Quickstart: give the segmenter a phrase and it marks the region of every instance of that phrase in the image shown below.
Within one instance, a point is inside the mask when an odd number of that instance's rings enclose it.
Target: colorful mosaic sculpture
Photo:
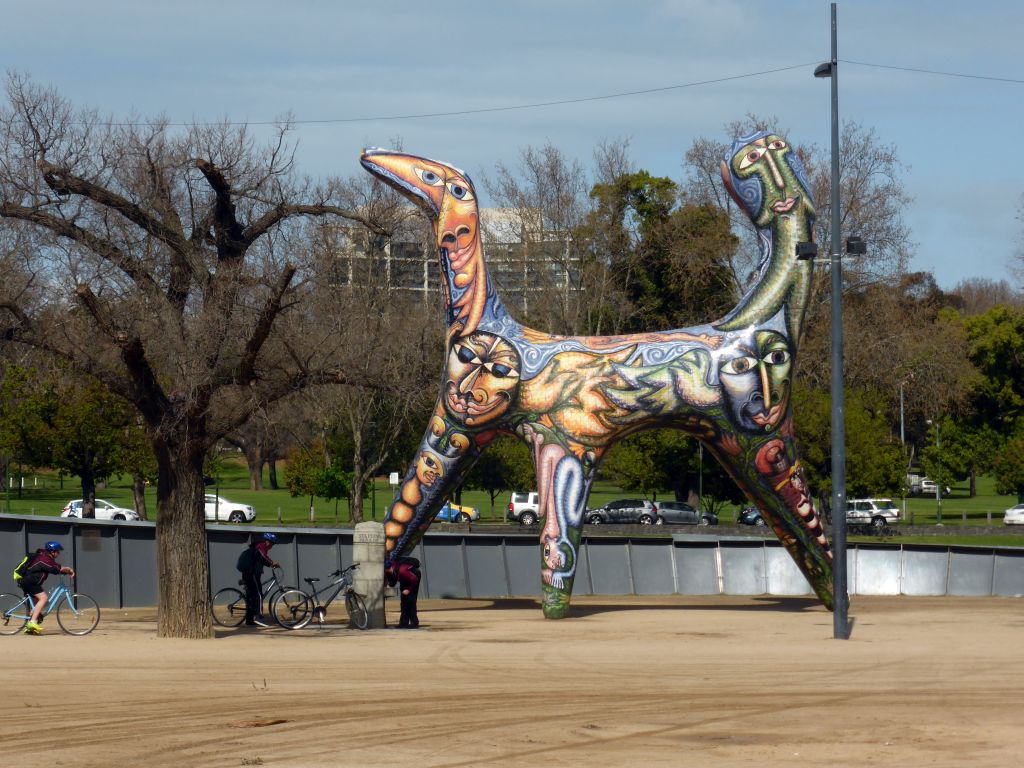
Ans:
[[[753,501],[823,602],[831,608],[831,552],[811,499],[795,449],[790,409],[793,367],[811,281],[812,263],[797,259],[796,245],[813,239],[814,209],[806,177],[794,149],[781,137],[761,132],[737,139],[721,164],[726,187],[758,228],[761,256],[757,280],[729,314],[706,325],[631,335],[595,337],[556,336],[522,326],[507,311],[489,279],[484,257],[476,192],[467,174],[449,165],[403,153],[367,148],[360,159],[365,168],[422,207],[433,221],[445,295],[447,360],[440,394],[414,463],[401,484],[384,522],[388,562],[413,548],[446,498],[450,496],[491,441],[502,433],[518,435],[531,448],[537,477],[544,616],[564,618],[570,602],[587,499],[601,459],[615,441],[644,428],[678,428],[698,439]]]

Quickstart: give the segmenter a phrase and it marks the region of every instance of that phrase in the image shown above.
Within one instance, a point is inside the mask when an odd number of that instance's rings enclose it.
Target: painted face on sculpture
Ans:
[[[457,421],[468,426],[481,426],[494,421],[506,413],[515,399],[520,378],[520,363],[517,351],[505,340],[492,334],[479,332],[454,341],[449,352],[444,398],[447,411]]]
[[[767,226],[775,216],[791,212],[800,204],[810,207],[810,197],[806,193],[806,183],[802,165],[785,139],[773,134],[761,133],[753,136],[749,142],[734,149],[729,165],[722,167],[723,177],[734,199],[745,208],[757,226]]]
[[[416,476],[419,482],[425,487],[429,487],[440,478],[444,476],[445,472],[444,467],[439,457],[430,451],[423,450],[419,455],[416,464]]]
[[[719,366],[720,380],[728,409],[734,423],[745,431],[766,431],[777,426],[785,415],[789,398],[792,357],[787,340],[783,335],[773,331],[760,331],[755,333],[753,347],[742,345],[736,346],[734,355],[721,360]]]

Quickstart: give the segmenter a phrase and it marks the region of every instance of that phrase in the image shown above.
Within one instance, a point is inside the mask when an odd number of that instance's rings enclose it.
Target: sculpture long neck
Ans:
[[[784,306],[787,329],[794,344],[799,341],[813,274],[813,263],[809,260],[797,260],[796,247],[798,243],[811,241],[814,218],[801,207],[797,211],[774,217],[768,227],[757,230],[761,255],[759,272],[755,282],[731,312],[713,326],[721,330],[737,330],[768,320]]]
[[[460,336],[466,336],[474,332],[484,318],[499,319],[508,316],[489,276],[484,257],[482,237],[480,231],[478,209],[474,206],[470,216],[457,215],[442,208],[434,223],[434,227],[442,278],[445,290],[446,320],[448,326],[461,325]]]

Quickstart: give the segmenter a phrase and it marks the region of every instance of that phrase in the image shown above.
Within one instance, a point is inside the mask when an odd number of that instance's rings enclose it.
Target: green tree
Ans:
[[[607,255],[615,267],[625,294],[632,303],[632,310],[621,330],[632,331],[680,327],[721,314],[734,304],[736,297],[729,265],[739,240],[731,233],[728,213],[712,205],[683,204],[678,186],[671,179],[651,176],[646,170],[619,176],[612,181],[595,185],[591,193],[596,206],[588,218],[586,236],[595,241],[611,245]]]
[[[487,491],[489,496],[492,516],[494,515],[496,497],[505,491],[529,490],[535,487],[536,483],[533,465],[529,450],[523,442],[509,436],[502,436],[495,440],[487,449],[476,463],[463,483],[463,487]]]
[[[903,484],[905,471],[903,455],[898,439],[892,435],[886,412],[869,407],[878,400],[867,393],[848,389],[845,394],[845,407],[847,493],[848,497],[869,496],[898,492]],[[831,396],[798,380],[793,389],[793,406],[798,444],[810,487],[817,492],[819,499],[827,499],[831,492]]]
[[[1017,435],[1007,440],[996,452],[993,461],[993,469],[997,483],[996,489],[999,494],[1017,494],[1020,498],[1024,493],[1024,435]]]
[[[15,453],[28,463],[37,466],[47,466],[81,478],[84,517],[94,517],[96,482],[129,470],[137,463],[152,455],[142,443],[143,433],[129,404],[108,391],[91,377],[72,377],[63,369],[44,370],[9,365],[0,391],[0,420],[4,423],[2,440],[15,447]]]
[[[976,481],[978,474],[989,471],[1002,439],[992,428],[984,424],[979,425],[972,419],[960,421],[948,418],[941,421],[938,426],[932,424],[927,437],[928,441],[921,455],[922,466],[928,477],[943,485],[950,485],[954,482],[969,479],[970,497],[976,496]]]
[[[988,425],[1005,437],[1015,434],[1024,414],[1024,307],[1017,306],[997,305],[985,313],[964,319],[964,326],[970,346],[970,358],[983,377],[976,387],[974,402],[978,421]]]

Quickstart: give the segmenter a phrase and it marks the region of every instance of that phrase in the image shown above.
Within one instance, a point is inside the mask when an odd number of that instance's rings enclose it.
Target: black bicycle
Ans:
[[[344,569],[333,572],[329,576],[335,581],[319,590],[314,589],[319,578],[304,578],[310,587],[312,594],[299,589],[285,590],[276,596],[272,605],[272,612],[276,621],[283,627],[290,629],[300,629],[315,620],[321,626],[325,623],[327,608],[340,594],[344,594],[344,600],[350,623],[358,629],[367,629],[369,616],[363,599],[353,588],[352,572],[359,566],[355,563]],[[322,603],[319,596],[329,591],[332,592]]]
[[[228,587],[220,590],[214,595],[211,601],[211,608],[214,621],[219,625],[230,628],[239,626],[244,620],[246,608],[245,596],[243,591],[234,587]],[[261,585],[262,603],[266,605],[268,612],[272,613],[272,601],[283,592],[294,587],[283,585],[281,570],[273,567],[271,578]],[[244,582],[240,579],[237,584],[244,587]]]

